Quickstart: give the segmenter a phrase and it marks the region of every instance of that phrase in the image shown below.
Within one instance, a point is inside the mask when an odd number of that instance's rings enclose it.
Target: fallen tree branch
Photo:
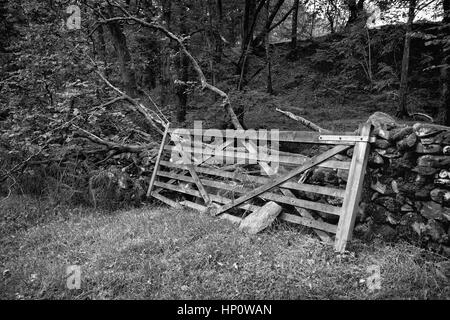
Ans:
[[[432,123],[434,123],[434,119],[430,116],[426,114],[422,113],[413,113],[409,115],[412,117],[416,117],[414,116],[422,117],[428,120]]]
[[[39,149],[39,151],[31,155],[26,159],[20,163],[16,165],[11,169],[2,175],[0,177],[0,183],[1,183],[12,177],[12,174],[23,169],[29,163],[31,159],[37,156],[47,147],[48,143],[47,143]]]
[[[145,95],[154,106],[159,113],[159,115],[156,111],[155,114],[159,117],[157,118],[161,121],[160,124],[164,127],[165,127],[169,121],[167,117],[164,114],[148,92],[144,89],[143,88],[139,88],[139,90],[145,94]]]
[[[121,96],[115,99],[111,100],[108,104],[121,100],[125,100],[129,102],[132,106],[130,109],[143,115],[147,122],[151,124],[160,134],[163,134],[163,132],[156,124],[153,118],[149,113],[147,109],[140,103],[110,83],[106,77],[100,72],[100,71],[96,70],[95,71],[99,76],[108,86],[121,95]]]
[[[122,152],[139,153],[143,151],[157,147],[157,143],[152,143],[144,145],[126,145],[120,144],[110,141],[105,140],[88,131],[81,128],[75,125],[73,125],[78,131],[77,133],[81,136],[97,144],[103,145],[107,147],[112,150],[119,151],[117,152]]]
[[[290,10],[288,10],[284,16],[276,23],[272,25],[269,29],[269,32],[276,28],[277,27],[282,23],[284,22],[294,9],[294,6],[292,6]]]
[[[276,111],[281,113],[289,117],[290,118],[299,122],[303,125],[315,131],[317,131],[321,133],[328,133],[332,131],[328,130],[327,130],[302,117],[295,115],[292,113],[288,111],[284,111],[278,108],[276,108]]]
[[[133,128],[131,128],[131,131],[140,135],[147,140],[150,141],[152,140],[152,136],[149,134],[140,130]]]
[[[120,96],[120,97],[115,98],[107,102],[93,108],[94,109],[98,109],[106,107],[119,101],[125,100],[125,97],[124,96]]]

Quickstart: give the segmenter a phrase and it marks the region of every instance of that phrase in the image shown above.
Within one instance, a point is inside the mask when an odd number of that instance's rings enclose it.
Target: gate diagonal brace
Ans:
[[[323,162],[333,156],[343,151],[347,150],[349,146],[339,145],[317,156],[312,158],[300,166],[288,173],[271,181],[271,182],[258,188],[247,194],[235,200],[234,203],[225,205],[212,214],[214,215],[218,215],[227,211],[232,208],[236,207],[244,202],[249,200],[260,195],[265,192],[277,186],[312,167]]]

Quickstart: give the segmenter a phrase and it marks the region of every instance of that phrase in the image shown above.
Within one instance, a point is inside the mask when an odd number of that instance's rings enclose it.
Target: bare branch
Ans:
[[[184,44],[184,38],[178,36],[171,32],[163,26],[157,23],[152,22],[148,22],[144,20],[138,18],[131,15],[122,7],[122,11],[127,15],[124,17],[117,17],[105,19],[98,22],[103,23],[110,23],[116,21],[134,21],[142,25],[151,29],[156,30],[162,33],[172,40],[176,42],[180,48],[183,53],[187,56],[190,61],[200,80],[201,86],[203,90],[207,89],[219,95],[222,99],[221,107],[222,105],[230,115],[233,125],[238,129],[242,128],[230,104],[230,101],[228,96],[225,92],[214,86],[208,83],[206,78],[203,72],[196,59],[193,57]]]
[[[287,11],[285,15],[276,23],[269,28],[269,31],[271,31],[277,27],[284,21],[285,21],[290,14],[294,9],[294,5],[289,11]]]
[[[328,130],[322,128],[310,121],[302,117],[295,115],[292,113],[288,111],[284,111],[278,108],[276,108],[276,111],[281,113],[285,115],[294,120],[298,121],[305,126],[315,131],[317,131],[321,133],[323,133],[332,132]]]
[[[72,125],[77,129],[80,136],[85,138],[97,144],[104,145],[110,149],[122,152],[138,153],[149,149],[157,147],[157,143],[152,143],[145,145],[124,145],[109,141],[103,139],[90,132],[79,127],[75,125]]]
[[[154,121],[153,117],[149,114],[148,110],[140,103],[135,100],[110,83],[103,75],[102,73],[97,70],[94,70],[108,86],[121,95],[121,96],[117,98],[117,102],[119,100],[126,100],[130,103],[132,107],[130,109],[143,115],[146,120],[161,134],[163,134],[163,131],[158,127]]]

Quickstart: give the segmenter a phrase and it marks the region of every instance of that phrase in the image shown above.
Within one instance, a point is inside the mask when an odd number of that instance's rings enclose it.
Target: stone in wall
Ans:
[[[398,123],[394,118],[384,113],[376,112],[366,120],[373,125],[372,135],[377,138],[371,146],[359,213],[353,235],[369,242],[376,236],[388,241],[405,240],[445,255],[450,255],[450,128],[431,124],[419,123],[411,125]],[[318,167],[311,170],[305,183],[336,187],[343,187],[347,180],[348,171]],[[340,199],[308,193],[296,192],[301,198],[336,205],[341,205]],[[336,156],[336,160],[347,161],[353,156],[353,149],[348,149],[345,155]],[[329,223],[335,223],[336,216],[316,212],[320,217]]]
[[[362,238],[368,238],[367,233],[378,234],[385,240],[390,240],[400,238],[450,256],[450,128],[426,123],[417,123],[410,125],[398,123],[392,116],[376,111],[367,121],[373,125],[373,133],[377,139],[371,146],[368,169],[366,179],[370,179],[369,196],[362,205],[365,209],[365,220],[355,227],[356,234],[363,234]]]

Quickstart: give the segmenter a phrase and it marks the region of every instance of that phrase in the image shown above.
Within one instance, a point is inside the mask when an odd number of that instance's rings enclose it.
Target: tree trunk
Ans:
[[[97,30],[98,44],[99,42],[98,48],[98,52],[100,56],[103,60],[106,60],[106,45],[105,41],[103,25],[100,25]]]
[[[335,12],[334,8],[330,5],[328,5],[326,9],[325,15],[329,23],[330,27],[330,32],[331,34],[335,34],[335,15],[334,17]]]
[[[189,80],[189,62],[188,58],[185,54],[180,52],[180,58],[179,65],[181,73],[181,80],[184,84],[178,84],[177,89],[178,104],[177,113],[177,122],[184,122],[186,119],[187,107],[188,97],[186,91],[187,87],[186,84]]]
[[[245,77],[248,60],[253,37],[254,30],[256,25],[257,18],[266,0],[261,0],[257,8],[252,10],[253,12],[250,25],[247,31],[248,35],[245,38],[246,45],[245,48],[242,48],[242,52],[240,58],[238,62],[238,66],[237,70],[240,75],[240,77],[237,88],[240,90],[242,89]],[[245,20],[246,18],[244,14],[244,27],[246,24]]]
[[[291,39],[291,46],[292,50],[295,50],[297,44],[298,16],[299,4],[299,0],[294,0],[294,8],[292,14],[292,20]]]
[[[399,93],[399,104],[397,110],[397,117],[402,118],[408,115],[407,106],[408,74],[409,76],[409,64],[410,50],[411,36],[412,24],[415,17],[416,0],[410,0],[409,2],[408,19],[406,29],[402,62],[401,79]]]
[[[314,30],[315,25],[316,13],[316,0],[314,0],[313,5],[312,19],[310,32],[310,36],[312,39]]]
[[[217,21],[216,42],[216,50],[215,61],[218,63],[222,62],[221,61],[223,50],[222,34],[223,30],[223,11],[222,0],[217,0],[216,6],[217,8]]]
[[[163,46],[161,54],[161,64],[160,87],[160,105],[164,106],[167,102],[170,92],[171,77],[170,74],[170,42],[168,39],[167,45]],[[172,1],[170,0],[162,0],[162,16],[166,26],[170,31],[171,25],[171,13],[172,7],[171,9]]]
[[[206,31],[205,34],[206,47],[208,48],[209,58],[208,57],[212,83],[214,86],[216,83],[216,76],[214,66],[217,61],[217,46],[220,40],[220,36],[217,34],[219,33],[214,23],[213,18],[214,9],[212,1],[208,0],[208,5],[206,9],[206,14],[209,18],[209,30]]]
[[[273,93],[272,82],[271,67],[270,46],[269,38],[270,36],[270,24],[266,24],[265,37],[265,45],[266,57],[267,77],[267,93],[271,94]],[[269,17],[269,14],[270,0],[267,0],[266,5],[266,18],[268,21]]]
[[[114,46],[118,55],[120,71],[121,71],[123,85],[127,94],[133,97],[136,95],[137,89],[134,68],[131,60],[131,56],[128,49],[125,35],[123,34],[122,29],[120,25],[116,23],[109,23],[108,25],[114,42]]]
[[[189,60],[184,52],[180,51],[179,54],[178,72],[179,78],[183,82],[177,85],[176,93],[178,98],[177,119],[178,122],[183,122],[186,120],[187,104],[188,98],[186,90],[187,90],[187,83],[189,79]],[[180,34],[187,34],[188,31],[186,23],[186,15],[187,13],[184,6],[180,15]]]
[[[245,0],[244,14],[242,27],[241,42],[241,49],[243,52],[246,50],[248,42],[251,41],[251,35],[252,37],[251,30],[252,20],[256,18],[255,15],[256,0]]]
[[[364,0],[359,0],[358,2],[355,0],[347,0],[347,3],[349,11],[349,18],[347,22],[347,26],[354,24],[361,18],[364,12]]]
[[[256,47],[261,46],[263,41],[265,37],[265,32],[266,28],[267,28],[271,29],[272,23],[280,9],[283,4],[285,0],[278,0],[276,4],[274,6],[271,13],[266,21],[264,28],[255,38],[252,42],[252,47]]]
[[[438,118],[439,122],[446,126],[450,126],[450,54],[443,49],[443,57],[441,71],[441,84],[442,88],[441,95],[441,104]],[[444,11],[443,24],[447,26],[442,31],[442,36],[450,34],[450,27],[448,26],[450,23],[450,0],[443,0],[443,13]],[[445,47],[445,44],[442,45]]]
[[[135,72],[130,53],[127,45],[127,41],[125,36],[123,32],[122,26],[120,22],[112,22],[107,24],[110,33],[112,38],[114,47],[119,61],[119,67],[121,74],[122,79],[122,83],[126,93],[132,97],[136,96],[137,92],[137,88]],[[114,12],[113,7],[109,6],[105,15],[111,17],[115,16]]]

